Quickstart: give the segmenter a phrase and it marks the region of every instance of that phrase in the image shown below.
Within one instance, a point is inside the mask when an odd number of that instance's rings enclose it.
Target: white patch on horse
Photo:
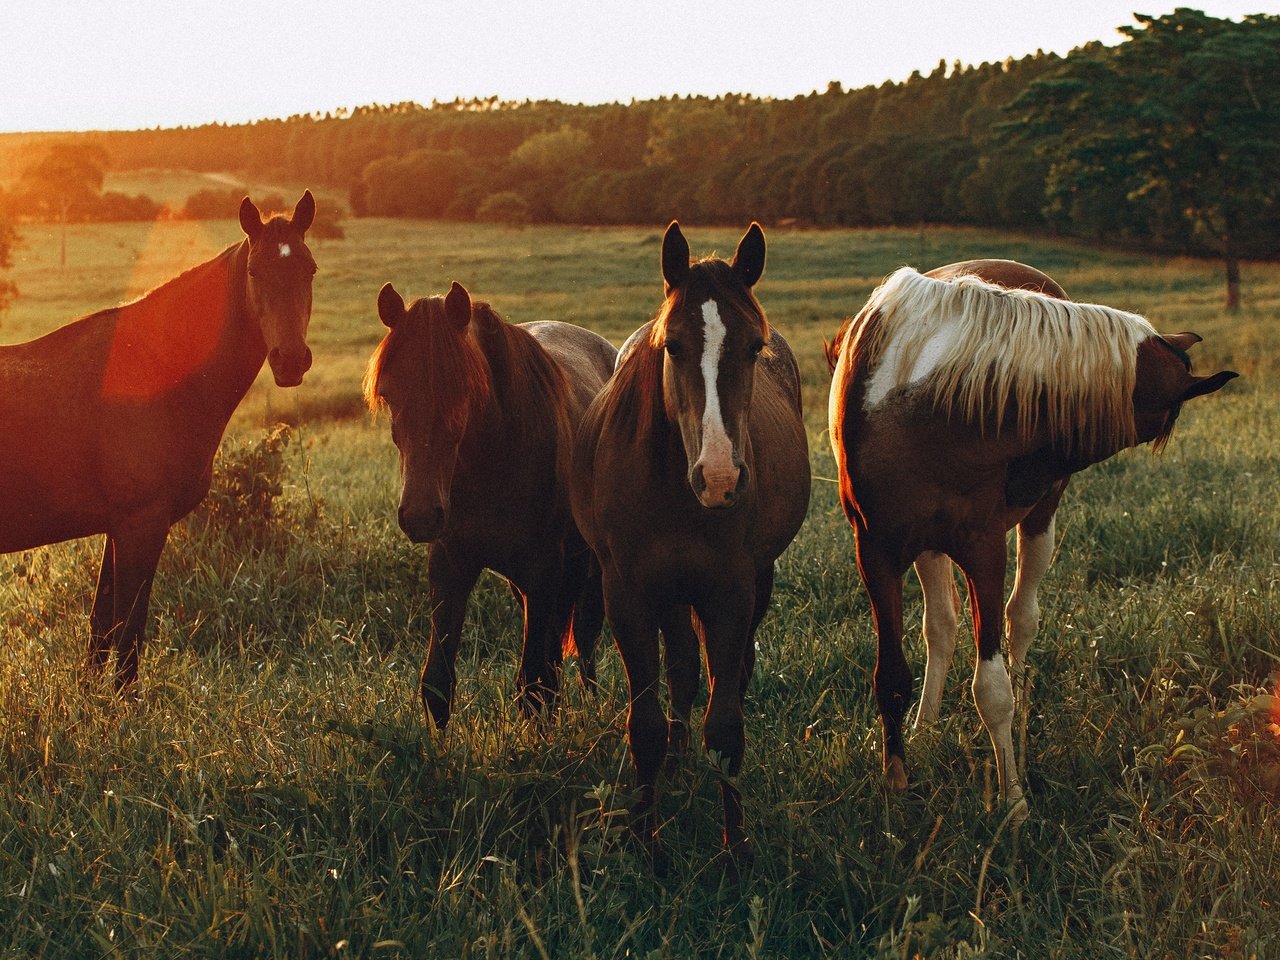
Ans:
[[[732,443],[728,437],[723,420],[717,386],[719,361],[723,353],[726,330],[714,300],[710,300],[701,305],[704,327],[703,351],[700,364],[705,390],[705,404],[702,425],[703,429],[702,446],[698,460],[704,464],[704,473],[726,473],[734,470],[732,459]],[[705,465],[709,462],[715,464],[710,470]],[[722,463],[716,463],[722,457]]]
[[[289,257],[291,254],[291,249],[288,243],[281,243],[279,246],[279,253],[280,257],[285,258]]]
[[[923,344],[907,376],[902,377],[903,346],[900,338],[896,338],[887,345],[881,358],[870,378],[864,396],[863,411],[869,411],[880,404],[895,387],[914,384],[923,380],[938,367],[953,346],[958,330],[957,326],[949,326],[938,331]]]
[[[1017,772],[1012,740],[1012,720],[1014,712],[1014,699],[1011,681],[1002,655],[997,652],[992,658],[977,662],[972,685],[973,696],[980,716],[991,738],[995,754],[1000,793],[1009,805],[1016,808],[1012,820],[1019,822],[1027,818],[1027,809]]]

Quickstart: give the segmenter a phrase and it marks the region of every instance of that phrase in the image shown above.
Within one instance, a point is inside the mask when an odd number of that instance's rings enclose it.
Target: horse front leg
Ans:
[[[111,594],[113,610],[110,634],[116,654],[116,690],[121,697],[134,694],[137,679],[140,650],[145,637],[151,590],[159,560],[167,538],[169,528],[168,515],[159,511],[136,517],[118,527],[109,538],[112,560]],[[95,613],[99,605],[95,597]]]
[[[1007,557],[1003,529],[974,546],[960,563],[967,577],[977,654],[972,690],[978,712],[991,738],[995,756],[1000,796],[1010,806],[1013,822],[1022,822],[1029,815],[1018,776],[1012,740],[1012,721],[1014,713],[1013,689],[1001,650],[1001,612],[1003,601],[1005,566]]]
[[[686,604],[674,604],[664,608],[660,618],[667,685],[671,711],[669,734],[671,751],[675,754],[686,753],[690,745],[692,707],[698,692],[701,674],[699,637],[692,624],[692,608]]]
[[[936,721],[940,715],[940,708],[946,676],[954,654],[960,601],[952,570],[952,562],[945,554],[928,551],[917,557],[914,567],[922,589],[924,609],[923,618],[923,632],[926,640],[927,656],[922,692],[915,718],[915,727]]]
[[[537,570],[522,589],[524,624],[521,657],[517,675],[517,701],[525,716],[534,716],[554,708],[558,693],[563,654],[562,635],[567,626],[561,587],[560,568],[558,562],[554,568]]]
[[[902,649],[903,623],[902,576],[905,571],[895,564],[867,535],[863,527],[856,528],[858,568],[870,600],[877,637],[877,657],[874,678],[875,693],[882,724],[884,776],[889,789],[900,792],[906,789],[908,782],[906,771],[902,728],[911,695],[911,674]]]
[[[115,609],[114,568],[115,546],[111,535],[106,535],[98,580],[90,616],[90,633],[86,661],[86,680],[99,678],[103,672],[111,650],[112,632],[115,625]]]
[[[703,625],[710,696],[704,720],[704,744],[707,751],[718,754],[724,766],[720,783],[724,820],[724,844],[734,860],[750,860],[752,851],[745,835],[745,818],[740,794],[734,782],[740,770],[745,748],[743,701],[745,646],[750,642],[754,610],[754,584],[748,579],[749,588],[737,594],[726,590],[717,592],[714,602],[698,605],[698,616]]]
[[[431,605],[431,630],[425,662],[421,673],[419,690],[427,720],[434,722],[437,729],[444,730],[450,717],[456,685],[456,662],[468,600],[481,571],[480,565],[472,563],[460,563],[450,557],[448,549],[441,543],[431,547],[428,565],[429,600]]]
[[[603,623],[604,613],[600,568],[593,553],[584,547],[582,552],[566,561],[565,574],[562,580],[559,619],[562,654],[576,651],[579,677],[583,687],[588,693],[594,695],[597,689],[595,659],[597,646]]]
[[[632,809],[630,826],[633,834],[645,849],[656,872],[665,872],[666,862],[658,837],[657,804],[657,779],[668,750],[668,722],[659,702],[660,661],[657,618],[645,600],[632,596],[627,584],[606,575],[604,586],[605,609],[627,677],[629,692],[629,709],[627,721],[628,741],[635,771],[639,797]]]

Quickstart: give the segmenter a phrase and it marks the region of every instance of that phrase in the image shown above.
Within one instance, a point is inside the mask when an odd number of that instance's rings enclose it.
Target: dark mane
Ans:
[[[472,301],[472,323],[478,342],[490,369],[492,395],[508,418],[511,428],[518,433],[534,433],[538,413],[550,413],[556,420],[556,437],[568,437],[572,435],[567,404],[570,386],[561,368],[529,332],[504,320],[486,301]],[[565,442],[557,451],[559,476],[567,476],[570,445]]]
[[[363,395],[371,410],[376,412],[385,402],[381,395],[380,384],[388,364],[404,350],[420,351],[424,369],[430,369],[432,375],[418,378],[418,387],[430,409],[449,412],[453,416],[464,417],[471,405],[483,403],[490,395],[489,373],[483,356],[468,337],[460,337],[449,330],[444,316],[444,297],[430,297],[417,300],[396,325],[389,330],[375,349],[362,380]]]
[[[603,412],[602,432],[607,435],[627,439],[634,447],[642,448],[665,437],[666,422],[662,390],[663,348],[653,343],[654,335],[637,338],[633,346],[625,355],[602,391],[599,399]],[[658,326],[656,319],[653,328]]]

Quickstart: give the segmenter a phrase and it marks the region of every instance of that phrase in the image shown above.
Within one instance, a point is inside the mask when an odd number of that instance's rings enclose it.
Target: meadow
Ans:
[[[1269,342],[1280,306],[1280,264],[1246,264],[1244,312],[1225,316],[1217,265],[974,230],[769,231],[768,267],[756,293],[801,360],[815,480],[809,518],[780,567],[746,708],[747,752],[740,780],[757,861],[736,883],[716,859],[721,825],[716,770],[696,749],[666,777],[661,809],[672,872],[655,879],[624,829],[632,775],[625,739],[625,681],[612,648],[602,648],[600,695],[585,696],[570,661],[559,715],[548,726],[525,722],[511,701],[519,622],[505,584],[487,577],[472,599],[454,717],[443,736],[425,730],[415,687],[425,647],[425,554],[396,529],[397,463],[386,422],[364,411],[358,389],[365,362],[382,333],[373,302],[386,279],[408,297],[442,292],[456,278],[514,322],[559,318],[594,328],[618,344],[660,303],[659,228],[501,227],[370,219],[346,221],[346,240],[320,241],[310,342],[317,362],[301,389],[277,390],[264,373],[235,418],[224,447],[218,502],[174,530],[159,570],[137,704],[81,687],[79,671],[100,543],[85,540],[0,559],[0,957],[178,956],[255,957],[1256,957],[1280,953],[1280,703],[1274,696],[1280,650],[1276,353]],[[1019,736],[1032,819],[1014,832],[994,799],[992,752],[968,692],[972,663],[963,634],[939,721],[908,740],[909,792],[890,796],[881,785],[878,721],[871,692],[875,637],[835,489],[825,430],[827,382],[821,343],[890,270],[983,256],[1013,257],[1050,272],[1074,297],[1145,313],[1161,330],[1197,330],[1196,371],[1231,367],[1243,375],[1218,394],[1188,404],[1166,452],[1130,451],[1073,479],[1059,514],[1059,553],[1041,591],[1042,630],[1031,650],[1032,706]],[[239,238],[235,222],[72,226],[63,270],[53,229],[26,227],[11,275],[22,296],[0,321],[0,342],[17,342],[146,290]],[[731,254],[743,227],[683,226],[695,253]],[[231,464],[258,464],[281,484],[278,498],[226,486]],[[919,677],[924,647],[914,626],[908,653]],[[919,591],[909,580],[907,621],[918,625]]]

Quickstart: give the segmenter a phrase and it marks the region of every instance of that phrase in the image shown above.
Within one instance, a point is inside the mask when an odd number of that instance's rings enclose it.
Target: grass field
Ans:
[[[1280,306],[1280,265],[1246,265],[1244,313],[1225,317],[1218,267],[970,230],[772,232],[760,300],[801,357],[815,478],[810,518],[783,560],[747,706],[747,755],[740,781],[758,860],[736,885],[715,861],[721,820],[715,772],[696,750],[667,780],[661,804],[672,875],[655,880],[625,839],[631,772],[624,736],[625,684],[614,652],[603,652],[601,696],[584,697],[569,666],[563,710],[547,729],[523,722],[511,702],[518,622],[505,587],[490,577],[477,590],[461,657],[458,705],[446,735],[427,737],[415,694],[426,629],[424,555],[395,529],[396,462],[387,427],[360,409],[358,377],[381,332],[373,300],[386,279],[409,297],[442,292],[455,277],[514,321],[570,319],[620,340],[655,311],[660,295],[658,229],[532,228],[353,220],[343,241],[320,241],[311,342],[317,362],[304,387],[284,392],[262,377],[233,422],[231,447],[239,457],[279,418],[293,423],[277,515],[228,526],[200,517],[174,530],[157,582],[138,704],[80,691],[78,673],[99,543],[78,541],[0,560],[0,957],[174,956],[495,957],[1248,957],[1280,954],[1279,712],[1272,696],[1280,650],[1276,359],[1269,342]],[[1159,328],[1204,334],[1193,354],[1199,372],[1230,366],[1244,375],[1220,393],[1188,405],[1166,453],[1129,452],[1076,478],[1059,513],[1060,551],[1042,590],[1042,632],[1029,654],[1036,684],[1024,743],[1031,821],[1014,834],[994,804],[990,746],[967,691],[972,661],[962,642],[939,723],[909,740],[910,791],[891,797],[881,788],[878,723],[869,685],[875,648],[825,436],[826,372],[820,344],[888,272],[905,262],[925,267],[976,256],[1011,256],[1047,270],[1074,296],[1148,314]],[[72,226],[67,269],[57,267],[57,235],[27,228],[11,274],[23,296],[0,322],[0,340],[13,343],[144,290],[237,240],[235,223]],[[694,252],[730,254],[742,229],[705,229],[685,224]],[[910,584],[908,618],[919,621],[918,591]],[[908,654],[923,668],[918,637]]]

